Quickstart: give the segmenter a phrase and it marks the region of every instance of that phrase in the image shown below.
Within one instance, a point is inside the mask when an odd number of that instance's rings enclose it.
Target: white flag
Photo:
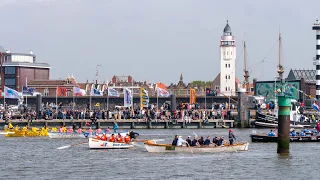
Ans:
[[[161,97],[169,97],[169,95],[168,91],[165,90],[161,88],[157,88],[157,95]]]
[[[119,97],[120,95],[118,91],[113,88],[108,88],[108,96],[113,97]]]
[[[132,106],[132,91],[127,88],[124,88],[124,92],[123,90],[124,94],[124,107],[128,107]]]
[[[7,87],[5,85],[4,88],[4,97],[10,99],[19,99],[20,97],[19,93],[15,90]]]

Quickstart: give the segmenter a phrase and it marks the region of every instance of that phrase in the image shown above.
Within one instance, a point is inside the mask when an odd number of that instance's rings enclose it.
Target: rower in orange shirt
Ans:
[[[119,132],[116,138],[116,141],[120,143],[124,142],[123,141],[122,137],[120,133]]]
[[[96,139],[100,140],[101,139],[99,135],[100,134],[95,134],[97,135],[93,138]]]
[[[105,133],[104,132],[101,138],[102,141],[107,141],[107,137]]]
[[[124,139],[125,143],[130,143],[130,136],[127,134]]]
[[[112,134],[109,140],[109,142],[115,142],[115,139],[114,134]]]

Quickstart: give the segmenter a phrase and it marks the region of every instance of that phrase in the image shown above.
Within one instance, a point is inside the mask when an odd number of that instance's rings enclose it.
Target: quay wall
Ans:
[[[120,129],[176,129],[185,128],[189,129],[208,128],[234,128],[234,120],[226,120],[216,119],[214,120],[209,120],[206,122],[202,120],[194,120],[190,123],[186,123],[180,120],[156,121],[154,120],[147,122],[143,120],[99,120],[95,123],[90,126],[85,126],[86,122],[91,122],[91,120],[35,120],[31,123],[26,120],[12,120],[11,122],[14,127],[17,125],[21,127],[28,125],[30,127],[42,127],[46,124],[49,128],[54,127],[59,127],[63,125],[67,127],[72,127],[73,124],[76,124],[76,127],[79,127],[87,129],[90,127],[96,128],[99,127],[102,129],[110,128],[112,130],[114,124],[116,121]],[[0,122],[0,128],[3,130],[5,123],[2,119]]]

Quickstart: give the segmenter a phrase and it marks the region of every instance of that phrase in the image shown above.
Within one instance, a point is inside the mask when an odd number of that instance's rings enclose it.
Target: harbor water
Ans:
[[[87,180],[92,179],[193,179],[303,179],[319,179],[318,159],[320,152],[320,143],[290,143],[290,156],[281,156],[276,153],[277,143],[250,143],[249,151],[244,152],[205,154],[179,153],[181,154],[169,153],[148,153],[144,148],[142,143],[138,143],[136,149],[120,150],[89,150],[87,144],[76,146],[58,151],[57,147],[83,142],[83,139],[50,139],[46,137],[36,138],[5,138],[0,135],[0,165],[1,179],[42,179],[83,179]],[[228,129],[182,129],[172,130],[160,129],[158,130],[137,130],[140,135],[138,139],[164,139],[164,142],[171,143],[175,134],[180,135],[184,138],[189,135],[193,136],[194,132],[199,136],[212,136],[222,136],[227,137],[228,133]],[[234,132],[237,137],[237,141],[251,141],[249,136],[253,129],[234,129]],[[255,129],[256,132],[268,132],[268,129]]]

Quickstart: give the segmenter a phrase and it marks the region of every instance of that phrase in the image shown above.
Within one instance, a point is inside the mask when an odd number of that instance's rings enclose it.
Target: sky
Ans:
[[[297,0],[240,0],[230,0],[226,1],[216,0],[0,0],[0,16],[2,20],[0,31],[0,45],[12,52],[28,53],[31,49],[37,57],[37,62],[45,62],[51,64],[50,79],[64,79],[72,73],[78,82],[93,81],[98,64],[99,81],[108,81],[115,75],[130,75],[137,81],[177,83],[182,72],[185,83],[195,80],[212,81],[220,71],[220,57],[219,44],[227,19],[236,39],[237,55],[235,74],[239,79],[243,81],[243,41],[246,40],[248,65],[250,74],[250,81],[254,78],[261,80],[273,80],[277,73],[278,49],[278,35],[281,31],[283,45],[282,58],[286,77],[290,69],[316,69],[313,65],[313,58],[316,54],[316,36],[312,28],[313,22],[319,17],[320,0],[301,1]]]

